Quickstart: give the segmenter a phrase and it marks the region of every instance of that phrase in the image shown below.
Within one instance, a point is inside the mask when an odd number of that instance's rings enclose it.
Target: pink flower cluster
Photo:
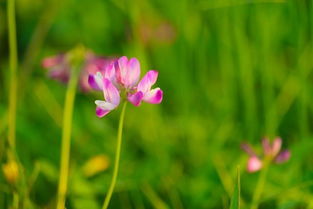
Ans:
[[[48,74],[52,79],[59,81],[63,83],[67,83],[69,79],[71,71],[71,64],[69,60],[69,53],[62,54],[51,56],[43,59],[42,64],[43,68],[49,69]],[[88,83],[88,78],[89,74],[95,73],[99,71],[101,72],[111,63],[116,59],[96,56],[95,54],[90,51],[88,51],[85,55],[84,63],[81,71],[79,83],[80,89],[83,91],[90,91],[91,89]]]
[[[102,91],[104,96],[104,100],[96,100],[95,102],[97,106],[96,109],[96,114],[99,118],[104,116],[117,107],[120,103],[121,99],[127,99],[131,103],[136,106],[140,105],[142,101],[153,104],[157,104],[161,103],[163,96],[163,92],[160,88],[156,88],[152,89],[151,88],[156,82],[158,76],[158,72],[154,70],[148,71],[143,78],[139,82],[140,72],[140,65],[139,61],[135,58],[128,59],[126,56],[123,56],[106,66],[106,67],[102,72],[98,72],[94,74],[89,75],[89,84],[93,89],[97,90]]]
[[[244,144],[241,146],[244,151],[249,155],[249,159],[247,164],[247,168],[248,172],[255,172],[261,169],[264,165],[264,161],[266,160],[270,160],[275,163],[278,164],[283,163],[289,160],[291,154],[289,150],[281,150],[282,143],[282,139],[278,137],[273,140],[272,145],[269,140],[269,139],[266,138],[262,140],[263,154],[261,157],[256,154],[252,148],[248,144]]]

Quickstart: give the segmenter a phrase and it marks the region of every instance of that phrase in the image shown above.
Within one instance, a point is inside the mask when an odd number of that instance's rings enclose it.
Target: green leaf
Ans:
[[[234,190],[230,206],[230,209],[240,209],[240,170],[238,165],[237,170],[237,180]]]

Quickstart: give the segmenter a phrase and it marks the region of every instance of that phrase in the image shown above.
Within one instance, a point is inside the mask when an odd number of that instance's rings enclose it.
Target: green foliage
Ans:
[[[233,179],[238,164],[241,168],[241,209],[249,208],[259,173],[248,174],[245,170],[247,155],[241,151],[240,145],[244,140],[258,148],[260,139],[265,136],[282,136],[285,148],[291,149],[292,159],[284,164],[272,166],[269,170],[265,187],[260,200],[260,209],[284,208],[293,209],[313,207],[313,187],[311,183],[313,176],[312,138],[313,86],[312,72],[313,68],[313,3],[309,0],[217,0],[133,0],[67,0],[63,1],[17,0],[17,25],[19,68],[16,145],[19,158],[23,165],[26,181],[30,180],[37,164],[40,169],[32,188],[26,196],[33,208],[54,208],[58,176],[63,109],[66,89],[64,85],[47,78],[45,70],[41,66],[41,61],[44,57],[67,51],[80,44],[104,56],[136,56],[141,62],[142,73],[152,68],[159,71],[158,86],[164,90],[164,102],[160,105],[144,104],[138,108],[129,105],[126,113],[120,167],[116,190],[112,199],[111,208],[151,208],[155,207],[179,209],[220,209],[229,207],[229,197],[233,195]],[[71,150],[69,189],[66,209],[85,208],[99,208],[110,183],[115,149],[119,110],[113,112],[102,119],[96,118],[94,100],[102,97],[101,93],[88,93],[78,92],[75,101]],[[6,162],[8,93],[9,83],[6,14],[6,1],[0,1],[0,155],[1,165]],[[109,168],[92,176],[86,176],[82,169],[90,159],[101,154],[108,156]],[[0,208],[8,208],[12,199],[10,187],[0,172]]]
[[[230,209],[240,209],[240,171],[238,166],[237,169],[237,177],[235,186],[232,197],[230,207]]]

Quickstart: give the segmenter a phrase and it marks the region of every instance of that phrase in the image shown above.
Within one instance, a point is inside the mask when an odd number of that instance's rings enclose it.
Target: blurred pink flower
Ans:
[[[277,164],[283,163],[289,160],[291,154],[289,150],[285,150],[281,151],[282,139],[278,137],[276,137],[273,141],[272,145],[269,140],[269,139],[266,138],[262,140],[263,154],[261,157],[257,155],[251,147],[250,145],[246,144],[242,144],[241,148],[249,155],[248,163],[247,164],[247,168],[248,172],[255,172],[259,170],[263,167],[264,161],[266,159],[268,159]]]
[[[141,103],[143,101],[148,103],[157,104],[161,103],[163,96],[163,91],[159,88],[150,89],[154,85],[156,81],[158,76],[158,72],[154,70],[148,71],[144,77],[139,82],[140,72],[140,65],[139,61],[135,58],[128,59],[125,55],[114,62],[108,65],[102,72],[98,72],[95,74],[89,74],[89,84],[93,89],[103,91],[105,101],[96,100],[97,109],[96,107],[96,113],[98,117],[103,117],[118,106],[120,102],[120,98],[126,99],[134,105],[138,107]]]
[[[68,58],[69,54],[65,53],[66,54],[61,54],[48,57],[43,59],[42,63],[42,67],[48,70],[48,76],[53,79],[59,81],[63,83],[67,83],[69,79],[70,75],[71,65]],[[81,71],[79,83],[80,89],[83,91],[90,91],[91,89],[88,83],[88,78],[89,74],[95,73],[99,71],[103,71],[107,66],[115,60],[114,58],[100,57],[95,55],[90,51],[86,53],[84,62],[83,67]]]

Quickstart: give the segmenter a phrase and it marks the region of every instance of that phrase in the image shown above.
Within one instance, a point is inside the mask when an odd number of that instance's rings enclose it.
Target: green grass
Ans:
[[[124,208],[223,209],[229,208],[235,181],[237,164],[241,169],[241,209],[249,208],[259,174],[248,174],[245,170],[247,155],[240,150],[240,144],[245,141],[258,147],[263,136],[282,136],[285,147],[292,151],[291,160],[284,164],[272,166],[269,170],[260,205],[260,209],[300,209],[313,207],[312,181],[313,177],[312,154],[313,68],[313,2],[309,0],[253,0],[249,1],[233,0],[183,0],[179,1],[149,0],[122,1],[114,0],[74,0],[60,1],[17,0],[17,34],[19,61],[18,78],[16,147],[27,181],[35,175],[27,203],[27,208],[54,208],[58,181],[63,110],[66,87],[46,77],[45,70],[41,68],[40,61],[46,56],[64,52],[81,43],[101,55],[139,57],[143,73],[152,68],[160,71],[157,85],[164,90],[164,99],[161,105],[144,104],[139,108],[128,105],[125,121],[119,174],[115,190],[109,208]],[[96,118],[94,100],[100,98],[101,94],[77,93],[75,101],[71,150],[70,173],[67,203],[67,209],[96,209],[100,208],[111,179],[114,159],[119,110],[111,113],[102,119]],[[0,0],[0,154],[1,164],[6,163],[8,102],[10,81],[9,77],[8,30],[6,23],[6,1]],[[174,32],[168,40],[153,39],[147,42],[143,41],[140,29],[143,24],[153,28],[163,22],[169,24]],[[112,162],[107,170],[92,177],[85,177],[82,167],[91,158],[99,154],[105,154]],[[0,208],[10,208],[12,197],[12,190],[0,172]]]

